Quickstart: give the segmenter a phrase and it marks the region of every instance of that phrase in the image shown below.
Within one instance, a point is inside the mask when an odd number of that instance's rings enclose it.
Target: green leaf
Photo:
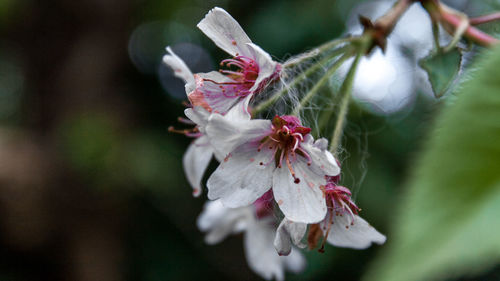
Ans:
[[[449,90],[459,71],[461,63],[461,52],[456,48],[453,49],[445,53],[442,52],[432,53],[426,57],[420,60],[419,64],[427,73],[428,78],[433,90],[435,97],[438,98],[444,95]]]
[[[484,55],[477,68],[458,94],[455,102],[449,104],[444,108],[413,172],[406,193],[397,204],[397,208],[388,209],[388,213],[394,218],[392,232],[388,234],[388,244],[365,276],[365,280],[395,281],[438,280],[460,276],[478,274],[500,263],[500,78],[500,47]]]

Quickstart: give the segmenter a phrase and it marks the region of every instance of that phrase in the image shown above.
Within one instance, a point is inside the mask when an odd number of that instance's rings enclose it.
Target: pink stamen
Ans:
[[[272,133],[265,137],[261,142],[256,151],[261,151],[263,147],[267,146],[269,149],[273,149],[273,154],[272,161],[275,161],[275,165],[280,168],[283,166],[283,162],[285,162],[296,184],[300,183],[300,179],[297,177],[292,164],[297,161],[297,149],[302,157],[303,155],[307,160],[309,166],[311,162],[311,158],[305,150],[300,147],[300,143],[304,141],[304,136],[310,132],[311,129],[301,126],[300,121],[296,116],[274,116],[272,123]]]
[[[196,124],[192,121],[188,119],[182,117],[178,117],[178,122],[185,124],[191,125],[195,125]]]

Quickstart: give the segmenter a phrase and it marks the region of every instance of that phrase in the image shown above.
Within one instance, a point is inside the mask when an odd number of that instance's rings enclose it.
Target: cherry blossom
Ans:
[[[272,194],[268,193],[258,200],[256,204],[245,207],[237,208],[228,208],[224,206],[220,200],[212,201],[207,202],[202,213],[198,218],[197,222],[199,229],[207,233],[204,240],[208,244],[214,244],[218,243],[231,234],[243,233],[245,256],[251,269],[263,278],[269,280],[273,279],[280,280],[284,280],[284,274],[285,270],[296,273],[301,272],[305,267],[305,260],[301,253],[297,249],[291,250],[290,256],[279,256],[273,247],[273,242],[276,232],[274,225],[275,220],[272,214],[272,203]]]
[[[229,117],[213,113],[206,127],[207,134],[217,154],[225,156],[218,168],[211,176],[207,183],[209,199],[214,200],[220,198],[227,207],[239,207],[251,204],[258,198],[272,187],[273,195],[281,210],[288,219],[298,222],[309,223],[316,223],[323,219],[327,211],[324,192],[320,187],[326,184],[325,175],[337,175],[340,170],[333,156],[326,149],[328,142],[324,139],[320,139],[315,142],[310,133],[311,129],[303,126],[298,118],[294,116],[277,116],[270,120],[253,119],[245,121],[242,117],[238,123]]]
[[[223,60],[220,64],[224,69],[207,73],[194,74],[196,89],[188,94],[189,99],[194,106],[202,106],[209,111],[214,111],[223,113],[229,110],[240,98],[260,92],[269,82],[278,78],[281,70],[281,65],[271,59],[270,55],[252,42],[235,19],[223,9],[216,7],[210,11],[197,25],[217,46],[232,56],[232,58]]]
[[[192,129],[184,130],[176,130],[170,127],[168,131],[177,132],[196,139],[189,146],[183,157],[183,166],[187,179],[193,189],[193,195],[197,197],[202,193],[201,182],[206,169],[212,158],[214,151],[207,137],[204,132],[204,126],[208,121],[209,113],[202,107],[193,107],[185,110],[185,114],[191,119],[179,118],[180,122],[190,125],[195,125]],[[163,61],[173,69],[176,76],[184,80],[185,84],[186,93],[194,91],[195,85],[195,80],[194,76],[183,60],[174,53],[169,46],[167,48],[168,54],[163,57]]]
[[[329,243],[335,246],[357,249],[367,249],[372,243],[381,244],[385,243],[386,237],[380,233],[366,221],[357,214],[360,210],[351,198],[352,194],[348,188],[338,185],[338,177],[328,177],[328,183],[324,188],[325,190],[328,212],[324,220],[320,224],[313,226],[320,228],[323,235]],[[310,238],[310,241],[315,240]]]

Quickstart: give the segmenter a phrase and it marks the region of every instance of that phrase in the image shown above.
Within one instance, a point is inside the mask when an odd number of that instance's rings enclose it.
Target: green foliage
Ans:
[[[81,116],[76,116],[68,120],[61,129],[64,156],[75,169],[93,177],[99,177],[104,176],[109,171],[110,161],[113,157],[113,149],[118,141],[116,133],[109,119],[99,115],[85,115]]]
[[[500,221],[497,216],[500,212],[500,137],[500,79],[499,81],[500,48],[493,52],[485,54],[479,64],[477,70],[459,93],[455,103],[450,103],[443,111],[415,169],[406,193],[395,210],[387,210],[395,216],[393,230],[388,236],[389,242],[386,249],[365,276],[365,280],[436,280],[480,273],[500,262],[500,240],[498,236],[500,229]]]
[[[436,53],[432,53],[420,60],[419,64],[427,73],[428,79],[431,84],[435,97],[439,98],[445,94],[450,89],[459,71],[461,63],[461,54],[458,48],[454,48],[448,52],[444,52],[440,51]]]

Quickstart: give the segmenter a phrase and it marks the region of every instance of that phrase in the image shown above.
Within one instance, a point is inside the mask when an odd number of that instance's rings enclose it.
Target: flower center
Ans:
[[[320,252],[324,252],[324,246],[330,231],[331,227],[334,222],[333,220],[334,216],[342,216],[348,213],[351,217],[350,225],[354,225],[354,215],[357,215],[361,209],[353,202],[351,198],[352,194],[348,188],[341,186],[337,185],[340,178],[340,176],[326,176],[327,184],[323,188],[325,194],[328,211],[323,225],[324,231],[323,241],[318,251]],[[316,246],[319,238],[315,237],[316,241]],[[349,228],[349,224],[344,227]]]
[[[219,72],[227,76],[232,81],[224,82],[219,82],[208,79],[203,79],[204,81],[208,81],[218,85],[223,95],[227,97],[244,97],[250,94],[250,90],[256,81],[259,73],[259,67],[254,60],[245,56],[237,56],[233,58],[224,60],[220,63],[221,67],[225,67],[229,69],[220,69]]]
[[[291,163],[297,160],[297,154],[298,154],[306,158],[308,162],[308,165],[311,165],[311,158],[305,150],[299,144],[304,141],[304,136],[310,133],[311,129],[306,127],[301,126],[300,120],[294,116],[274,116],[272,123],[272,128],[273,132],[268,136],[261,140],[261,144],[258,148],[258,152],[265,148],[272,150],[275,156],[272,160],[274,160],[279,169],[285,163],[290,171],[295,183],[297,184],[301,181],[296,175]],[[270,164],[261,162],[260,165],[265,165]]]
[[[236,67],[236,71],[228,70],[219,70],[219,72],[225,74],[234,80],[243,84],[249,84],[253,85],[258,77],[259,71],[259,67],[256,62],[252,59],[245,56],[237,56],[232,59],[227,59],[222,61],[220,65],[228,68],[232,67]]]
[[[244,97],[251,93],[250,90],[254,85],[257,80],[259,73],[259,66],[254,59],[244,56],[238,55],[231,59],[222,60],[219,66],[227,68],[225,69],[220,69],[219,72],[225,75],[232,81],[222,82],[217,82],[210,79],[203,79],[204,81],[208,81],[218,85],[223,95],[230,98],[239,97]],[[277,79],[281,70],[281,65],[277,64],[274,73],[265,79],[260,83],[255,91],[257,93],[263,90],[266,84]]]
[[[332,214],[339,215],[343,215],[344,213],[348,213],[352,216],[352,222],[355,214],[356,216],[361,209],[353,202],[351,198],[352,194],[348,188],[342,186],[336,185],[336,183],[329,182],[324,188],[327,200],[327,206]]]

